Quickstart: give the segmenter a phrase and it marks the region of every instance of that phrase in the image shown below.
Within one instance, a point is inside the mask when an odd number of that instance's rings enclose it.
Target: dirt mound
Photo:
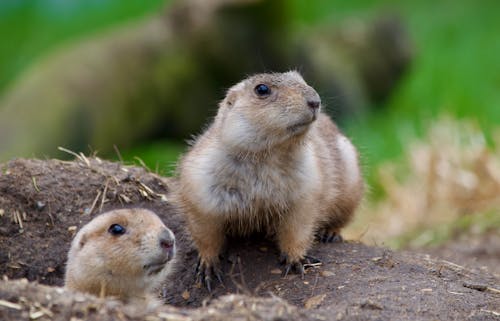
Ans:
[[[277,298],[251,298],[243,296],[233,295],[222,297],[214,301],[207,307],[196,309],[184,309],[168,306],[164,306],[153,309],[148,309],[131,305],[127,306],[117,301],[100,299],[87,295],[74,293],[61,288],[49,287],[24,281],[11,281],[0,283],[0,297],[6,301],[0,300],[0,320],[26,320],[30,319],[45,320],[139,320],[176,320],[180,321],[203,320],[207,321],[216,320],[320,320]],[[19,299],[18,293],[23,293],[23,299]]]
[[[498,230],[493,229],[490,231],[482,232],[481,234],[467,233],[463,233],[444,243],[437,246],[429,246],[424,249],[414,250],[412,251],[424,251],[435,257],[439,257],[448,261],[457,262],[468,267],[486,271],[492,274],[498,278],[500,277],[500,234]]]
[[[31,281],[35,280],[48,285],[62,285],[66,255],[72,238],[76,231],[100,212],[108,209],[122,207],[146,207],[156,211],[177,235],[182,235],[181,226],[181,217],[166,199],[168,181],[147,172],[143,169],[123,166],[119,164],[81,157],[77,162],[30,160],[15,160],[4,166],[0,178],[0,240],[2,250],[0,256],[0,274],[6,275],[10,278],[26,278]]]
[[[309,267],[304,280],[293,274],[284,279],[280,275],[277,250],[272,242],[258,237],[245,240],[231,240],[223,259],[225,275],[224,285],[217,285],[211,296],[195,284],[196,253],[186,232],[182,214],[168,201],[170,189],[175,188],[175,182],[148,172],[142,169],[80,156],[75,162],[66,162],[54,160],[15,160],[0,167],[0,274],[12,279],[25,278],[48,285],[62,285],[67,251],[75,231],[101,211],[123,207],[145,207],[155,211],[174,232],[179,240],[181,263],[175,275],[166,282],[163,294],[166,302],[179,308],[167,306],[148,312],[141,307],[127,306],[67,292],[59,288],[49,287],[30,282],[12,281],[0,281],[0,319],[19,319],[37,311],[40,319],[68,319],[72,316],[94,320],[116,319],[187,320],[243,319],[248,320],[314,320],[327,319],[350,320],[379,320],[396,319],[400,320],[433,319],[494,320],[500,316],[500,281],[498,277],[482,269],[467,268],[454,263],[408,252],[400,253],[352,242],[340,244],[316,244],[310,254],[322,260],[322,265]],[[228,293],[244,294],[244,296],[225,296],[210,303],[208,307],[189,309]],[[269,298],[254,298],[250,296],[264,296]]]

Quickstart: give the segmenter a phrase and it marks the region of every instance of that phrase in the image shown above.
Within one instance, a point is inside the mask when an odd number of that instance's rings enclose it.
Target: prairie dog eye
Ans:
[[[126,229],[122,226],[118,224],[113,224],[109,227],[108,232],[111,234],[117,236],[123,235],[126,231]]]
[[[254,89],[255,93],[260,97],[265,97],[270,95],[271,94],[271,90],[268,85],[262,84],[258,84]]]

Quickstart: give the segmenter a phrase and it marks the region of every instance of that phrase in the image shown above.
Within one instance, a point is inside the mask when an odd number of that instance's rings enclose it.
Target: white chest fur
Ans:
[[[256,159],[248,157],[235,157],[229,154],[222,148],[206,148],[202,154],[197,156],[196,162],[192,162],[187,170],[188,180],[194,185],[192,199],[200,211],[215,215],[222,215],[244,217],[252,217],[256,215],[275,214],[279,215],[284,214],[295,204],[304,198],[314,194],[314,190],[321,187],[319,183],[319,174],[313,147],[305,144],[298,149],[287,155],[274,154]]]

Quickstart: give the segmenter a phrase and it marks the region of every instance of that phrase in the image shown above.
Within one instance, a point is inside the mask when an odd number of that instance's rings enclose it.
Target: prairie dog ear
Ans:
[[[87,237],[88,238],[86,233],[83,233],[80,237],[78,241],[78,247],[79,249],[83,248],[87,241]]]

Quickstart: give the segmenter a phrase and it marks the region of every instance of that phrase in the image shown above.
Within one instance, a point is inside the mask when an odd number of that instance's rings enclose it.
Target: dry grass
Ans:
[[[382,200],[367,202],[347,235],[352,238],[361,238],[366,242],[384,243],[395,247],[409,243],[415,245],[425,245],[433,242],[434,234],[427,231],[452,224],[467,217],[482,219],[491,219],[495,224],[489,228],[500,228],[499,216],[500,209],[500,134],[495,136],[494,147],[488,146],[482,131],[471,121],[458,121],[444,116],[430,125],[426,137],[410,144],[402,162],[392,162],[384,164],[378,169],[378,177],[386,195]]]

